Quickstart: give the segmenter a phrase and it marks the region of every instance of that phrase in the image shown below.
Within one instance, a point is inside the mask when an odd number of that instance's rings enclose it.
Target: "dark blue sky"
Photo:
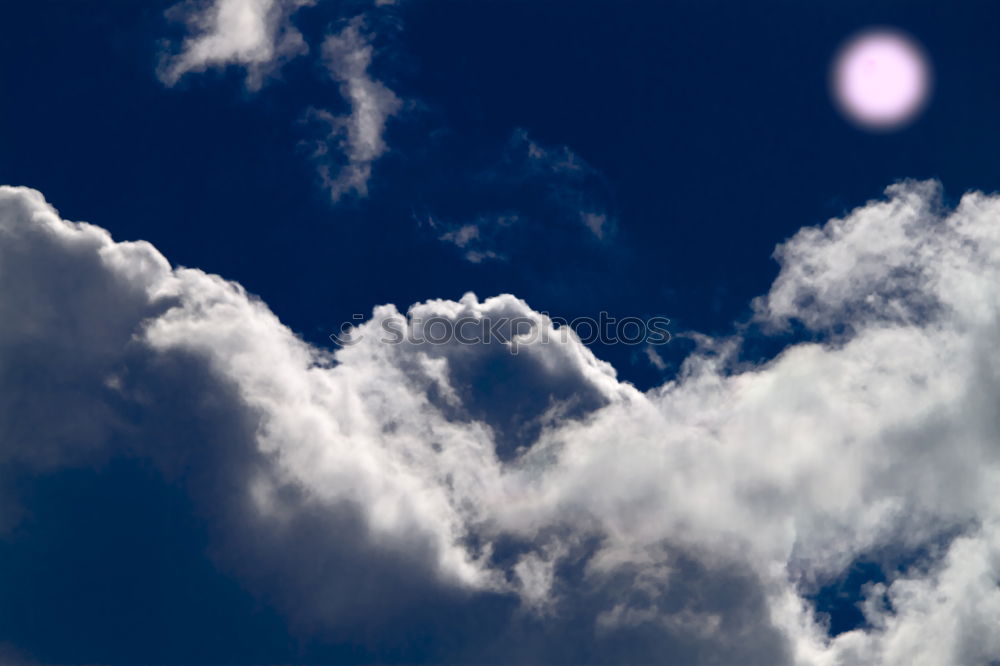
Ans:
[[[175,264],[200,268],[240,282],[305,339],[320,344],[345,321],[384,302],[404,307],[424,299],[514,293],[536,309],[560,316],[667,316],[673,329],[723,333],[749,313],[750,299],[765,292],[779,269],[771,257],[774,246],[801,228],[841,215],[902,178],[940,178],[947,196],[1000,187],[1000,5],[994,1],[777,2],[557,0],[405,0],[380,29],[373,72],[410,105],[387,129],[388,154],[376,162],[367,197],[334,202],[318,183],[305,107],[342,108],[345,102],[314,56],[296,59],[258,92],[248,92],[238,70],[189,76],[170,89],[155,74],[166,41],[180,30],[163,15],[175,0],[124,1],[36,0],[6,5],[0,28],[0,182],[40,189],[65,219],[95,222],[121,240],[147,239]],[[201,557],[206,519],[188,518],[183,492],[141,482],[146,471],[127,462],[100,471],[74,472],[32,489],[38,508],[16,548],[0,543],[0,593],[28,605],[38,595],[83,600],[105,593],[106,607],[46,605],[33,615],[5,605],[0,635],[45,660],[126,661],[154,646],[159,659],[174,662],[195,653],[208,660],[365,659],[436,659],[435,647],[372,647],[356,640],[326,652],[292,639],[282,620]],[[908,31],[926,47],[936,74],[935,94],[923,115],[899,132],[871,135],[844,121],[831,104],[826,83],[831,56],[846,37],[870,25],[892,25]],[[504,160],[518,132],[555,151],[565,146],[591,167],[586,196],[598,199],[615,221],[614,236],[603,241],[567,231],[546,190],[559,184],[524,182]],[[529,228],[503,241],[507,261],[471,263],[424,222],[430,217],[461,223],[498,210],[519,211]],[[663,378],[634,348],[597,348],[596,352],[643,389]],[[294,20],[313,44],[353,10],[346,1],[303,9]],[[76,528],[91,542],[65,570],[18,575],[33,559],[80,542]],[[132,595],[152,595],[158,604],[114,641],[100,632],[106,621],[121,627],[137,606]],[[141,529],[100,539],[107,512]],[[177,637],[156,632],[185,613],[199,594],[213,601],[171,627]],[[678,341],[662,352],[675,365],[690,349]],[[84,649],[65,652],[40,627],[56,627],[55,638]],[[104,504],[74,502],[74,491],[91,499],[110,487]],[[32,532],[49,514],[64,528]],[[111,566],[118,574],[88,579],[85,572]],[[464,616],[443,603],[438,619]],[[175,554],[151,544],[184,543]]]
[[[2,28],[0,181],[40,188],[67,218],[99,222],[120,239],[148,239],[175,263],[203,268],[243,283],[297,331],[315,342],[376,303],[393,302],[401,307],[429,298],[514,292],[538,309],[569,318],[608,311],[615,315],[668,316],[675,330],[725,331],[776,275],[772,247],[802,226],[819,223],[880,194],[884,186],[900,178],[940,178],[952,196],[974,187],[992,191],[1000,181],[1000,136],[992,128],[1000,112],[1000,93],[986,83],[1000,79],[1000,9],[988,2],[735,3],[731,2],[472,2],[412,0],[398,9],[400,27],[383,38],[374,69],[397,94],[420,105],[388,126],[389,155],[376,164],[368,198],[331,205],[304,147],[310,129],[299,121],[306,106],[342,106],[336,86],[324,79],[315,58],[298,59],[259,93],[245,92],[239,71],[188,77],[169,90],[154,75],[163,40],[179,30],[162,15],[171,2],[103,3],[43,0],[10,6]],[[569,147],[602,175],[619,230],[614,242],[581,254],[561,241],[553,224],[539,250],[526,250],[511,262],[471,264],[414,218],[449,209],[468,216],[481,203],[459,179],[499,160],[504,144],[519,127],[541,145]],[[830,103],[825,81],[831,55],[847,36],[865,26],[888,24],[908,30],[928,48],[937,76],[936,94],[925,114],[910,128],[887,135],[866,134],[842,120]],[[655,383],[658,377],[629,351],[607,349],[599,352],[640,385]],[[322,35],[347,6],[304,9],[295,19],[307,36]],[[517,209],[519,192],[500,182],[489,195]]]

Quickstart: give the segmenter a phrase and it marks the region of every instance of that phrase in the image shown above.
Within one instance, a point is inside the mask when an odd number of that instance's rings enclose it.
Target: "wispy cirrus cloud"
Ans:
[[[373,48],[365,28],[363,17],[356,17],[338,32],[327,36],[322,47],[324,64],[332,79],[339,84],[343,97],[349,102],[350,111],[348,115],[337,116],[325,110],[311,109],[309,117],[320,121],[328,127],[328,136],[317,144],[314,155],[318,162],[323,183],[335,202],[350,193],[366,197],[374,162],[388,151],[384,136],[387,120],[402,109],[402,102],[393,92],[369,73],[373,55]]]
[[[538,244],[538,238],[548,237],[559,243],[585,244],[589,241],[603,242],[613,239],[617,225],[612,206],[610,189],[600,172],[566,146],[546,146],[534,140],[522,129],[513,131],[501,152],[494,160],[475,165],[463,172],[461,188],[468,213],[428,213],[428,224],[442,241],[453,244],[461,250],[466,260],[475,263],[491,260],[504,260],[521,252],[526,245]]]
[[[382,82],[374,78],[369,71],[375,53],[371,41],[372,35],[366,25],[366,13],[351,18],[338,32],[327,35],[320,48],[323,66],[331,80],[337,84],[349,109],[348,114],[339,114],[320,108],[310,108],[305,112],[306,118],[322,125],[324,136],[313,144],[312,154],[317,163],[321,181],[335,202],[349,195],[366,197],[373,165],[388,149],[384,137],[387,120],[402,109],[402,101]],[[317,4],[317,0],[215,0],[206,4],[182,3],[172,9],[168,14],[187,25],[188,33],[176,47],[164,55],[159,70],[160,79],[171,87],[186,75],[215,68],[240,67],[246,71],[246,87],[255,92],[287,62],[310,52],[310,46],[291,20],[300,9]],[[369,9],[370,13],[395,3],[379,1]]]
[[[507,145],[489,161],[470,166],[463,185],[480,198],[481,209],[457,220],[431,209],[423,217],[443,241],[465,240],[464,256],[473,263],[505,258],[511,253],[503,247],[512,220],[529,220],[536,226],[582,228],[599,240],[614,234],[616,222],[609,205],[608,188],[597,170],[566,146],[547,146],[530,138],[523,129],[514,130]],[[318,50],[326,75],[338,86],[347,112],[313,106],[302,114],[316,135],[305,142],[318,170],[320,182],[335,202],[367,195],[375,163],[391,151],[384,136],[391,119],[402,114],[407,104],[371,70],[378,52],[373,45],[375,19],[396,3],[377,1],[363,13],[342,20],[338,29],[327,34]],[[162,58],[159,77],[171,87],[186,75],[214,68],[241,67],[246,71],[246,87],[256,91],[288,61],[311,51],[292,19],[298,11],[318,0],[215,0],[206,4],[182,3],[171,10],[172,17],[188,25],[188,35]],[[516,192],[533,211],[497,209],[498,192]],[[458,229],[476,226],[479,230],[475,238]]]

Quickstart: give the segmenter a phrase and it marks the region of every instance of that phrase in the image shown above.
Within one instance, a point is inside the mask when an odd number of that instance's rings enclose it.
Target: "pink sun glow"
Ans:
[[[930,68],[921,48],[916,42],[900,33],[888,30],[874,30],[863,33],[847,43],[838,54],[833,65],[832,80],[833,93],[841,110],[853,121],[867,129],[886,130],[899,128],[915,117],[922,109],[929,95],[931,84]]]

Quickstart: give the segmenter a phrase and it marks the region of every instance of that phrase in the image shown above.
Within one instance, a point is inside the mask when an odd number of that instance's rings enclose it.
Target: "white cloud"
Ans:
[[[781,275],[756,305],[759,321],[779,327],[792,319],[831,335],[826,343],[792,345],[768,364],[732,370],[726,355],[740,340],[718,341],[722,354],[694,354],[676,379],[647,393],[638,392],[573,338],[551,331],[551,343],[526,342],[514,356],[504,344],[384,344],[384,327],[402,316],[392,305],[376,308],[358,343],[331,354],[302,343],[261,303],[234,284],[193,269],[174,269],[146,243],[116,243],[98,227],[64,222],[33,190],[0,189],[0,438],[4,464],[27,465],[37,473],[125,454],[150,457],[214,512],[221,561],[307,625],[370,622],[391,607],[414,608],[417,600],[456,594],[460,606],[494,594],[519,597],[524,611],[491,632],[524,638],[505,647],[504,661],[648,660],[670,654],[678,663],[981,664],[1000,656],[992,627],[1000,621],[998,513],[1000,367],[994,345],[1000,326],[1000,198],[971,192],[954,211],[942,210],[934,184],[905,183],[889,188],[887,201],[870,203],[820,229],[804,229],[781,247]],[[869,626],[829,639],[805,596],[867,553],[901,565],[936,549],[940,553],[868,590]],[[410,308],[415,318],[524,317],[546,329],[548,320],[511,295],[480,301],[470,294],[459,301],[429,301]],[[354,605],[342,600],[344,585],[356,592]],[[490,655],[471,651],[468,662]]]
[[[470,242],[479,238],[480,234],[479,227],[473,224],[467,224],[441,235],[440,240],[452,242],[459,248],[466,248]]]
[[[607,215],[603,213],[585,212],[581,212],[581,219],[586,227],[598,238],[603,238],[605,227],[608,221]]]
[[[336,116],[325,110],[313,109],[311,115],[329,126],[329,135],[326,141],[320,143],[315,156],[320,160],[320,171],[324,184],[335,202],[350,193],[366,196],[374,162],[387,151],[384,134],[388,119],[399,112],[402,107],[400,99],[380,81],[373,79],[369,72],[373,56],[373,48],[364,29],[363,17],[356,17],[338,33],[327,36],[323,44],[323,58],[330,76],[340,84],[342,96],[349,102],[352,111],[346,116]],[[340,163],[330,149],[332,143],[345,159]]]
[[[649,363],[659,371],[663,371],[667,369],[668,365],[652,345],[647,345],[644,349],[644,353]]]
[[[317,0],[215,0],[206,4],[183,3],[174,7],[170,13],[187,24],[189,32],[175,53],[165,55],[159,69],[160,78],[167,85],[174,86],[185,74],[236,65],[246,69],[246,86],[255,91],[285,63],[309,52],[309,46],[292,22],[293,15],[303,7],[314,5]],[[360,15],[348,23],[340,32],[327,36],[322,46],[323,60],[330,77],[340,85],[341,93],[350,107],[349,115],[337,115],[323,109],[310,108],[306,116],[325,125],[327,137],[316,143],[314,151],[324,185],[336,202],[350,193],[365,197],[374,162],[388,150],[383,137],[387,120],[401,110],[402,102],[389,88],[368,73],[374,55],[369,35],[364,29],[364,18]],[[392,4],[384,1],[375,3],[376,8]]]
[[[436,220],[432,217],[428,217],[427,224],[432,228],[443,227],[446,231],[438,236],[439,240],[453,244],[464,252],[464,258],[471,263],[478,264],[488,260],[503,261],[508,257],[491,248],[496,245],[495,236],[520,221],[516,213],[496,216],[481,217],[473,223],[455,225]]]
[[[291,24],[291,16],[302,7],[314,4],[316,0],[215,0],[207,4],[197,5],[190,2],[175,6],[171,11],[173,15],[186,23],[191,33],[183,41],[178,52],[165,57],[160,69],[160,77],[167,85],[173,85],[186,74],[192,72],[203,72],[210,68],[236,65],[244,67],[247,73],[246,84],[251,89],[258,89],[267,77],[289,60],[309,52],[301,33]]]

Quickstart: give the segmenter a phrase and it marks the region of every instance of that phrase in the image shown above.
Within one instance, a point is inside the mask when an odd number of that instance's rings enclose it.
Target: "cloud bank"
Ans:
[[[617,379],[615,371],[569,335],[523,346],[515,356],[501,343],[425,345],[380,343],[384,323],[405,316],[392,305],[376,307],[354,345],[332,352],[306,345],[241,286],[195,269],[173,267],[147,242],[117,242],[97,226],[66,221],[33,189],[0,188],[0,463],[8,490],[2,500],[6,537],[16,547],[20,512],[31,511],[30,480],[126,458],[148,461],[164,481],[181,486],[209,527],[212,559],[304,634],[336,641],[362,632],[376,642],[412,646],[415,635],[441,638],[437,662],[549,662],[973,665],[1000,658],[1000,529],[998,513],[1000,362],[993,347],[1000,325],[1000,197],[969,192],[953,210],[944,209],[936,183],[906,182],[889,187],[885,196],[819,228],[805,228],[779,247],[780,275],[754,306],[758,324],[777,330],[792,324],[814,331],[822,342],[793,344],[768,363],[749,366],[736,361],[740,337],[715,341],[689,358],[677,378],[646,394]],[[863,624],[832,637],[814,602],[817,593],[862,558],[879,562],[884,578],[862,589]],[[510,294],[481,300],[470,294],[457,301],[429,300],[408,310],[422,318],[521,316],[550,327],[546,318]],[[404,647],[382,661],[412,661]],[[488,616],[486,630],[467,620]]]

